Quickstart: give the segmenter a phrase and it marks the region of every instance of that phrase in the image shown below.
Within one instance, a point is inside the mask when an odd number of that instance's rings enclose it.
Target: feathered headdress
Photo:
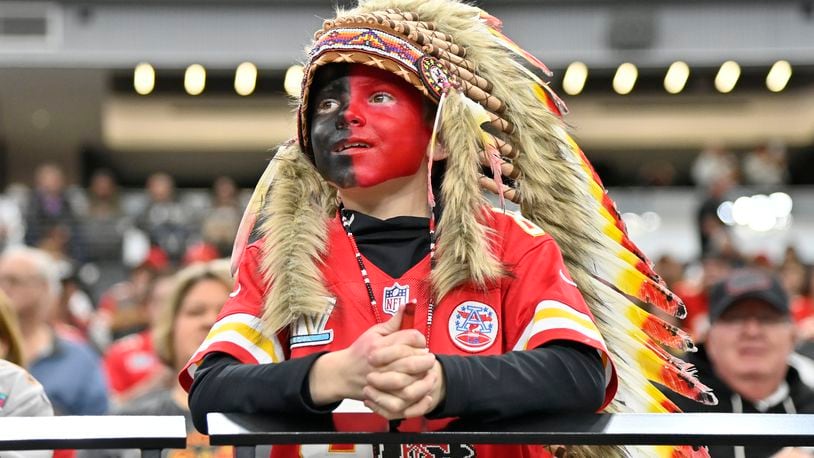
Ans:
[[[540,226],[558,242],[570,272],[586,300],[611,353],[619,376],[619,389],[607,412],[674,412],[679,410],[650,382],[656,382],[699,402],[715,403],[714,395],[695,378],[693,368],[670,354],[664,346],[682,351],[695,350],[689,335],[635,305],[637,299],[681,318],[686,311],[680,299],[669,291],[644,254],[629,240],[623,221],[583,152],[568,134],[561,119],[566,107],[543,80],[550,70],[501,33],[501,22],[478,8],[453,0],[361,0],[359,6],[323,23],[307,53],[298,114],[298,140],[281,146],[258,184],[234,248],[238,257],[259,214],[264,218],[260,228],[265,237],[265,276],[274,286],[265,301],[264,322],[270,332],[283,328],[299,316],[324,312],[328,294],[320,276],[320,264],[326,249],[326,221],[336,213],[335,191],[325,183],[311,163],[307,109],[310,88],[317,68],[330,63],[355,63],[387,70],[401,77],[438,104],[434,136],[439,135],[449,156],[441,191],[445,211],[439,225],[437,262],[431,276],[435,295],[439,298],[464,281],[483,284],[504,274],[501,266],[488,247],[487,227],[478,219],[486,202],[483,190],[517,203],[525,217]],[[705,452],[684,448],[656,448],[662,456],[706,456]],[[652,449],[617,448],[600,451],[602,456],[653,453]],[[572,453],[595,457],[598,451],[574,447]]]

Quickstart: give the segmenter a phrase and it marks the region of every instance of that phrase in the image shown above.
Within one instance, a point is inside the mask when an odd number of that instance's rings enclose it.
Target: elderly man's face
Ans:
[[[0,259],[0,287],[10,299],[12,306],[19,315],[25,315],[38,309],[43,304],[48,293],[48,287],[45,280],[37,270],[35,264],[29,259],[24,256],[8,255]]]
[[[730,307],[712,324],[707,339],[707,351],[717,373],[724,381],[735,379],[744,380],[769,377],[782,378],[787,371],[787,357],[794,349],[794,329],[789,317],[781,313],[765,302],[755,299],[746,299]]]
[[[399,77],[386,71],[357,64],[353,65],[330,65],[320,70],[310,109],[311,139],[316,166],[325,179],[341,188],[375,186],[391,179],[413,175],[418,172],[426,156],[426,150],[431,134],[431,125],[425,118],[424,97],[413,87]]]

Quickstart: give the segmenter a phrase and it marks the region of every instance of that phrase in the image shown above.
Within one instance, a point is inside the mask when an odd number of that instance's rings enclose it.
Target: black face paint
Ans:
[[[312,87],[314,91],[309,106],[309,112],[310,138],[316,167],[323,178],[341,188],[352,187],[356,185],[356,180],[353,170],[351,156],[337,155],[331,153],[333,146],[349,137],[350,133],[349,127],[345,121],[345,113],[350,101],[350,67],[346,65],[327,65],[319,70]],[[340,107],[331,113],[322,115],[317,113],[318,106],[328,99],[338,100]]]

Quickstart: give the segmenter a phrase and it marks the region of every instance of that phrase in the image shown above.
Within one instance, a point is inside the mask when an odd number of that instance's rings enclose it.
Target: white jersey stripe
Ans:
[[[560,329],[566,329],[574,331],[584,335],[589,338],[601,343],[603,342],[601,335],[594,329],[588,328],[572,320],[564,318],[545,318],[534,323],[530,338],[541,332]]]
[[[241,333],[233,330],[229,330],[220,333],[204,341],[200,349],[196,354],[206,351],[213,344],[219,342],[227,342],[236,345],[246,351],[253,356],[257,364],[264,364],[282,361],[285,359],[278,341],[273,342],[274,354],[270,354],[263,349],[244,337]],[[194,355],[193,360],[197,359]]]
[[[593,322],[587,314],[580,312],[560,302],[551,300],[546,300],[540,302],[537,306],[534,313],[532,321],[527,325],[514,347],[513,350],[525,350],[534,335],[546,331],[560,329],[568,329],[582,334],[591,339],[596,340],[604,349],[605,345],[603,339],[595,326],[589,327],[585,325],[586,322],[593,325]],[[540,313],[548,309],[562,312],[562,314],[574,316],[572,320],[566,317],[545,317],[545,313]]]
[[[525,328],[523,332],[514,346],[512,350],[516,351],[527,350],[526,346],[530,340],[533,327],[534,324],[533,319]]]
[[[262,324],[259,318],[251,314],[239,313],[234,314],[228,315],[220,319],[213,325],[212,330],[214,330],[218,327],[224,324],[236,322],[243,323],[261,333],[263,329]]]
[[[545,300],[540,302],[537,306],[535,310],[535,315],[544,310],[548,309],[552,309],[557,310],[573,315],[576,319],[588,321],[593,322],[590,316],[575,309],[567,305],[557,301],[549,300]]]
[[[251,354],[257,364],[263,364],[283,361],[285,358],[281,344],[276,336],[268,337],[263,333],[260,321],[255,315],[239,313],[223,317],[214,324],[207,337],[197,350],[191,359],[194,363],[189,366],[188,371],[190,377],[194,377],[194,373],[200,363],[201,355],[207,351],[212,345],[218,342],[226,342],[236,345]]]

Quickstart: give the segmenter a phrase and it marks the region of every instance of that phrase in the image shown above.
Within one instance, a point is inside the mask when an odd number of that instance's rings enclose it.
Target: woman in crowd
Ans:
[[[192,355],[197,347],[206,337],[231,289],[232,282],[227,261],[220,260],[194,264],[178,272],[174,279],[174,286],[163,309],[158,312],[158,318],[153,329],[153,342],[155,350],[162,362],[176,371],[180,370]],[[210,447],[207,437],[194,430],[185,392],[178,383],[174,382],[136,398],[112,411],[116,415],[183,415],[187,421],[187,449],[183,451],[165,451],[165,456],[171,456],[175,453],[183,453],[183,456],[232,457],[232,447]],[[83,458],[138,456],[137,450],[115,451],[83,451]]]

